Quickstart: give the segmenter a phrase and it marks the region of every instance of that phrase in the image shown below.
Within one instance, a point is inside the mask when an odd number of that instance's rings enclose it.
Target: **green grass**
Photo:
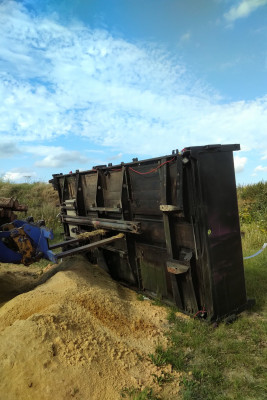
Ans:
[[[249,224],[253,223],[257,225],[258,230],[264,232],[262,233],[267,234],[267,182],[258,182],[260,183],[250,185],[242,186],[238,186],[237,190],[239,209],[240,220],[241,224]]]
[[[160,345],[157,346],[154,354],[149,355],[152,361],[155,365],[159,367],[164,366],[168,364],[172,365],[173,368],[178,371],[183,371],[186,365],[186,361],[188,357],[185,352],[181,347],[177,346],[175,342],[173,340],[171,346],[166,349],[165,349]]]
[[[137,293],[137,300],[140,301],[144,301],[144,295],[139,293],[138,295]]]
[[[181,388],[181,399],[186,400],[224,400],[228,399],[245,400],[260,400],[267,399],[267,304],[266,300],[267,286],[267,250],[255,258],[245,261],[245,272],[248,297],[256,299],[256,303],[251,310],[242,313],[236,321],[230,325],[223,322],[217,327],[198,320],[178,318],[175,313],[175,309],[169,309],[168,318],[171,327],[167,333],[169,340],[169,347],[158,346],[154,354],[149,357],[159,367],[170,363],[174,370],[182,371]],[[257,230],[249,231],[249,227],[245,226],[244,230],[249,233],[243,238],[243,246],[247,254],[252,254],[261,247],[265,235]]]
[[[151,388],[147,388],[143,389],[143,390],[132,387],[128,387],[130,388],[124,388],[121,392],[121,399],[138,400],[160,400],[159,397],[158,397],[153,394],[153,390]]]
[[[157,374],[152,374],[154,377],[154,382],[155,382],[160,386],[164,385],[165,384],[173,381],[174,379],[174,378],[171,373],[163,371],[162,371],[160,376],[156,375]]]

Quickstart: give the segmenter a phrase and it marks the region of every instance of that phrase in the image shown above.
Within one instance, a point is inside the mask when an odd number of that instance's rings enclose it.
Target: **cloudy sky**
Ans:
[[[145,158],[170,154],[172,149],[216,143],[240,143],[242,151],[235,153],[236,179],[241,184],[266,180],[267,172],[267,0],[46,0],[1,0],[0,8],[0,177],[16,181],[48,181],[53,173],[90,169],[93,165],[131,161],[133,157]]]

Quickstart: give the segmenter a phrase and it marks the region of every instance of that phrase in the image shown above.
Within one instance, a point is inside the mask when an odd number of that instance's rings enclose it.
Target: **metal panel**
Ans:
[[[162,298],[171,301],[186,313],[194,314],[201,310],[201,314],[211,320],[218,320],[230,314],[243,310],[247,303],[244,275],[232,151],[239,149],[239,145],[210,145],[185,148],[181,153],[175,152],[171,155],[114,166],[98,166],[93,170],[64,175],[53,175],[52,183],[58,192],[62,204],[69,199],[75,199],[75,216],[70,216],[67,209],[62,208],[62,221],[67,234],[71,225],[76,225],[78,234],[99,227],[103,227],[108,231],[107,236],[114,236],[114,231],[126,233],[125,238],[105,247],[101,251],[113,277],[146,292],[152,292]]]
[[[94,174],[81,175],[81,184],[83,188],[84,197],[84,201],[86,209],[88,209],[91,207],[95,207],[96,205],[97,188],[98,174],[96,173],[92,173]]]

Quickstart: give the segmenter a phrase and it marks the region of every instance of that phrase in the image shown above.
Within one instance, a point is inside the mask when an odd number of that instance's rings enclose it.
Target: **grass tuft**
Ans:
[[[166,349],[163,348],[163,346],[159,345],[156,349],[154,354],[149,354],[150,357],[152,361],[155,365],[159,367],[170,364],[175,370],[180,371],[184,370],[186,363],[186,356],[183,350],[175,346],[171,346]]]
[[[130,387],[122,389],[121,393],[121,397],[122,399],[137,400],[159,400],[161,399],[153,394],[153,390],[151,388],[147,388],[143,389],[143,390],[132,387]]]

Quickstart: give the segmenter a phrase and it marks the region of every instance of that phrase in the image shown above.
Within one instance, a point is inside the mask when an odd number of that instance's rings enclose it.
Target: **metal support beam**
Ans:
[[[135,234],[141,233],[141,224],[137,222],[128,221],[122,220],[95,218],[72,216],[64,216],[63,214],[62,218],[63,222],[65,222],[77,225],[82,225],[93,226],[98,229],[100,228],[119,231],[133,233],[137,233]]]
[[[109,238],[108,238],[95,242],[76,248],[65,251],[55,254],[55,260],[57,261],[62,258],[76,254],[86,252],[94,249],[103,245],[108,244],[115,241],[123,238],[124,234],[121,233],[117,235]]]
[[[94,230],[89,232],[85,232],[78,235],[76,238],[68,240],[54,244],[49,246],[49,249],[52,250],[57,248],[66,246],[72,244],[87,240],[95,236],[101,235],[102,236],[106,234],[106,231],[102,229],[98,229],[100,230]]]

